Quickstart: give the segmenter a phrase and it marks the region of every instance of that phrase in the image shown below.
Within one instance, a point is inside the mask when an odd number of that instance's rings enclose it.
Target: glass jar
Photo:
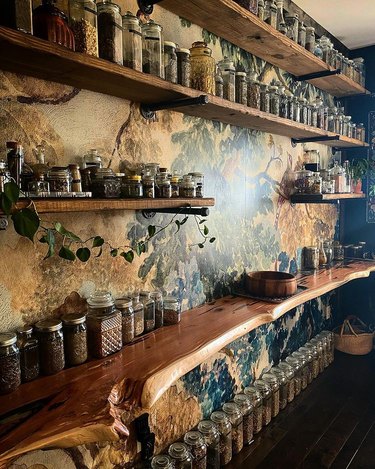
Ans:
[[[303,124],[308,125],[308,119],[307,100],[304,98],[302,97],[298,99],[300,110],[300,120],[299,122]]]
[[[64,340],[64,349],[66,365],[69,366],[74,366],[79,365],[87,361],[88,355],[87,338],[86,315],[82,313],[70,313],[72,314],[67,314],[62,317]]]
[[[144,307],[144,333],[150,332],[155,329],[155,302],[151,297],[149,291],[140,291],[140,300]]]
[[[298,14],[290,14],[285,16],[285,20],[287,28],[287,37],[296,42],[298,42],[299,34],[299,18]]]
[[[231,423],[232,429],[232,454],[235,455],[239,453],[243,447],[243,416],[240,409],[238,405],[233,402],[229,402],[224,404],[222,408],[228,417]]]
[[[75,164],[69,164],[69,172],[70,170],[72,180],[71,187],[72,192],[82,192],[82,185],[81,174],[79,165]]]
[[[180,195],[180,183],[181,179],[180,176],[175,176],[177,175],[171,177],[171,194],[172,198],[178,198]]]
[[[151,469],[174,469],[174,467],[172,459],[167,455],[157,455],[152,458],[151,463]]]
[[[73,32],[75,41],[75,51],[85,53],[97,57],[98,55],[98,40],[97,17],[97,9],[95,1],[91,0],[72,0],[69,2],[70,18],[70,26]]]
[[[220,469],[220,434],[215,424],[210,420],[204,420],[198,423],[198,428],[199,432],[203,435],[207,448],[207,469]]]
[[[295,171],[294,174],[294,186],[296,193],[301,194],[306,194],[311,193],[312,189],[313,179],[313,171],[302,170],[300,171]]]
[[[285,373],[278,367],[272,367],[269,373],[275,375],[278,380],[279,384],[279,410],[283,410],[287,405],[288,401],[288,381]]]
[[[268,383],[262,380],[258,380],[254,382],[254,387],[261,393],[262,399],[262,422],[263,426],[267,426],[270,422],[272,417],[272,392],[271,388]]]
[[[192,172],[188,174],[193,178],[196,190],[196,197],[199,198],[203,198],[204,196],[204,174],[199,172]]]
[[[278,87],[276,86],[271,86],[269,87],[270,99],[270,113],[279,116],[280,110],[280,97],[278,93]]]
[[[57,319],[45,319],[36,323],[36,333],[38,338],[39,344],[40,368],[42,374],[47,375],[51,375],[59,372],[65,367],[64,348],[64,344],[62,326],[62,322]]]
[[[262,400],[262,396],[260,392],[253,386],[249,386],[244,389],[244,394],[249,397],[253,405],[253,425],[254,435],[260,432],[262,428],[263,424],[263,415]]]
[[[301,107],[299,99],[297,97],[293,97],[294,111],[293,120],[296,122],[301,122]]]
[[[288,119],[290,120],[294,120],[295,116],[295,102],[294,97],[293,95],[289,95],[288,98]]]
[[[42,4],[33,10],[33,34],[35,36],[48,41],[53,42],[75,51],[75,46],[74,35],[71,29],[68,25],[68,19],[64,12],[54,6],[54,0],[42,0]]]
[[[125,180],[121,187],[121,196],[125,198],[142,198],[144,194],[143,189],[142,181],[142,177],[139,175],[129,175]]]
[[[224,466],[230,462],[232,458],[232,426],[230,421],[226,413],[222,411],[216,411],[211,414],[211,420],[215,423],[220,434],[220,465]]]
[[[115,304],[116,309],[121,313],[122,319],[122,341],[123,345],[130,343],[134,340],[135,335],[134,320],[134,313],[133,306],[131,298],[125,297],[116,299]]]
[[[319,357],[318,350],[316,346],[310,342],[308,342],[305,346],[310,352],[312,356],[312,378],[315,379],[319,374]]]
[[[47,178],[50,188],[50,192],[61,192],[65,193],[67,192],[71,192],[71,183],[72,181],[71,174],[68,168],[64,167],[52,167],[48,173]]]
[[[146,172],[143,174],[142,181],[143,193],[143,197],[151,199],[155,198],[155,181],[154,176],[152,176],[150,172]]]
[[[2,160],[0,160],[0,192],[4,192],[5,184],[10,181],[11,176],[9,170],[8,170],[6,161]]]
[[[166,296],[164,299],[164,324],[167,325],[171,325],[179,323],[181,319],[181,306],[180,302],[177,298],[170,296]]]
[[[304,48],[306,47],[306,28],[303,22],[301,22],[299,23],[298,34],[298,44]]]
[[[188,446],[183,443],[177,442],[170,445],[168,451],[169,456],[172,458],[174,465],[173,464],[174,469],[192,469],[192,457],[189,451]]]
[[[359,71],[359,84],[365,87],[366,75],[366,68],[364,59],[361,57],[353,59],[353,61],[357,67]]]
[[[163,198],[171,198],[172,196],[172,191],[171,182],[167,175],[165,175],[165,177],[159,180],[158,183],[158,197]]]
[[[122,35],[123,49],[123,65],[138,71],[142,71],[142,34],[141,25],[139,19],[128,10],[122,18],[122,25],[123,31]]]
[[[0,3],[0,24],[9,28],[21,31],[29,34],[33,34],[32,15],[32,0],[2,0]]]
[[[39,376],[39,346],[37,338],[33,336],[33,327],[27,325],[17,329],[17,345],[19,349],[20,355],[21,379],[22,382],[27,382],[33,380]]]
[[[306,388],[308,384],[308,374],[309,372],[307,360],[303,354],[297,351],[292,353],[292,357],[297,359],[300,363],[301,368],[301,372],[300,377],[301,375],[301,388],[302,390],[306,389]]]
[[[196,196],[196,188],[195,183],[191,175],[184,175],[182,181],[180,185],[180,197],[189,198],[195,198]]]
[[[245,72],[236,72],[235,75],[235,101],[240,104],[245,105],[247,105],[247,77]]]
[[[277,0],[276,3],[277,10],[276,27],[277,30],[286,34],[286,27],[283,10],[284,8],[284,0]]]
[[[207,469],[207,447],[203,435],[198,431],[188,431],[184,436],[184,442],[188,447],[193,460],[192,465],[193,469]]]
[[[93,167],[94,168],[102,168],[102,159],[100,155],[98,154],[98,150],[96,149],[91,149],[84,155],[83,160],[83,164],[82,166],[84,169]]]
[[[223,78],[220,71],[218,67],[216,67],[215,84],[215,95],[218,97],[223,98],[223,90],[224,86],[223,82]]]
[[[312,179],[311,193],[314,194],[321,194],[322,192],[322,178],[321,178],[319,173],[314,173]]]
[[[344,259],[344,250],[342,245],[337,241],[335,241],[333,245],[333,257],[334,261],[343,261]]]
[[[310,343],[316,346],[318,354],[319,360],[319,373],[321,373],[323,372],[325,368],[324,351],[323,345],[320,339],[316,337],[316,338],[311,339]]]
[[[327,259],[327,265],[331,265],[333,261],[333,245],[331,240],[326,240],[323,242],[323,246]]]
[[[139,299],[139,294],[135,294],[132,298],[132,301],[134,313],[134,324],[135,336],[137,337],[141,335],[144,331],[144,307],[142,303]]]
[[[280,384],[276,375],[271,373],[267,373],[262,376],[262,380],[266,382],[270,387],[272,391],[272,418],[276,417],[279,413],[280,409]]]
[[[161,292],[157,291],[153,291],[150,295],[151,299],[154,301],[155,305],[155,329],[158,328],[162,327],[164,324],[164,310],[163,297]]]
[[[238,4],[247,10],[251,12],[256,15],[257,15],[258,11],[258,0],[235,0],[237,4]]]
[[[313,355],[310,349],[304,346],[298,349],[298,352],[301,353],[306,361],[307,377],[307,385],[311,383],[312,382],[314,378],[313,367]]]
[[[316,339],[320,340],[321,343],[323,348],[323,354],[324,368],[328,367],[330,363],[330,348],[329,341],[325,333],[326,332],[320,332],[316,337]]]
[[[279,90],[280,102],[279,113],[279,117],[286,119],[288,119],[289,115],[289,110],[288,108],[289,104],[288,97],[285,93],[285,88],[280,86]]]
[[[235,101],[235,68],[232,61],[227,57],[223,57],[225,58],[217,64],[221,72],[223,79],[223,98],[233,102]]]
[[[335,344],[334,343],[334,333],[331,331],[324,331],[321,333],[324,333],[328,341],[329,351],[329,364],[333,363],[334,359]]]
[[[305,48],[312,53],[314,53],[316,44],[315,32],[315,28],[313,27],[306,27],[306,43]]]
[[[287,402],[289,403],[293,401],[295,396],[295,382],[294,378],[295,372],[293,367],[284,361],[284,362],[279,363],[278,367],[285,375],[287,380],[288,386],[288,393]]]
[[[265,4],[264,0],[258,0],[258,14],[257,12],[258,17],[261,21],[265,21]]]
[[[308,106],[310,106],[311,114],[311,123],[310,125],[314,127],[318,127],[318,109],[316,103],[312,103]]]
[[[266,21],[274,28],[277,29],[277,6],[274,0],[271,0],[269,6],[269,15]]]
[[[0,394],[7,394],[12,392],[18,388],[21,383],[20,353],[17,344],[17,337],[15,333],[10,332],[8,333],[1,333],[0,338]]]
[[[178,79],[177,72],[177,65],[176,44],[169,41],[164,41],[164,76],[166,80],[172,83],[177,83]]]
[[[265,84],[261,84],[260,97],[260,110],[264,112],[269,113],[270,111],[270,95],[268,87],[269,86]]]
[[[180,48],[176,50],[177,60],[177,83],[181,85],[186,87],[190,87],[191,83],[191,72],[190,53],[189,49]]]
[[[164,78],[164,67],[162,27],[151,19],[142,24],[142,52],[143,72],[146,73]]]
[[[110,293],[105,291],[98,291],[91,295],[88,299],[87,331],[89,351],[91,356],[97,358],[102,358],[112,354],[118,351],[122,348],[122,318],[121,314],[115,307],[115,303]]]
[[[308,246],[310,247],[305,247],[303,250],[303,269],[306,270],[317,270],[319,267],[319,248],[314,246]]]
[[[357,124],[356,129],[356,136],[355,138],[360,141],[365,142],[365,127],[363,123],[359,123],[361,124]]]
[[[301,393],[302,387],[302,364],[298,358],[294,356],[288,356],[286,359],[286,363],[292,367],[294,375],[294,386],[295,396],[297,396]]]
[[[116,198],[120,197],[121,193],[121,180],[117,178],[115,174],[111,168],[95,168],[92,173],[91,178],[91,186],[92,196],[98,198]]]
[[[191,64],[191,87],[206,93],[215,94],[215,79],[216,65],[215,60],[212,56],[212,51],[205,42],[198,41],[193,43],[190,50],[191,56],[190,60]]]
[[[123,64],[123,50],[122,27],[122,20],[120,7],[116,4],[108,0],[104,0],[103,2],[97,4],[98,18],[98,33],[99,57],[121,65]]]
[[[252,108],[260,110],[261,108],[261,86],[257,78],[257,73],[252,71],[248,74],[247,97],[247,105]]]
[[[254,407],[250,398],[250,397],[245,394],[238,394],[234,396],[234,403],[240,408],[243,418],[243,445],[250,445],[253,440],[254,429],[253,428],[253,411]]]

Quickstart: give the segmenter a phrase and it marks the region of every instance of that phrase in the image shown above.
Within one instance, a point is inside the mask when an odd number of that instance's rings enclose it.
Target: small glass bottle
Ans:
[[[82,166],[84,169],[93,167],[94,168],[102,168],[102,159],[100,155],[98,154],[98,150],[96,149],[91,149],[84,155],[83,160],[83,166]]]
[[[20,355],[21,377],[21,381],[24,382],[32,381],[39,376],[39,346],[37,338],[33,336],[33,327],[27,325],[17,329],[17,345],[19,349]]]
[[[78,164],[69,164],[69,172],[70,170],[72,180],[71,185],[72,192],[82,192],[82,184],[80,168]]]
[[[305,98],[301,97],[298,99],[300,110],[300,123],[307,125],[308,125],[308,115],[307,102]]]
[[[122,197],[127,198],[142,198],[143,196],[143,192],[142,177],[139,175],[129,175],[125,180],[121,187],[121,193]]]
[[[274,28],[277,29],[277,16],[278,11],[277,6],[274,0],[273,0],[270,2],[269,9],[269,16],[267,20],[268,24]]]
[[[188,446],[183,443],[177,442],[170,445],[168,451],[169,456],[172,458],[174,464],[173,467],[175,469],[193,469],[192,462],[192,457],[189,451]]]
[[[67,366],[74,366],[79,365],[87,361],[88,355],[87,337],[86,316],[84,313],[70,313],[72,314],[67,314],[62,317],[63,324],[64,342],[65,361]]]
[[[248,396],[252,402],[253,408],[253,426],[254,434],[258,433],[262,430],[263,424],[263,411],[262,400],[263,402],[262,396],[258,389],[257,389],[252,385],[244,389],[244,394]]]
[[[164,68],[162,27],[151,19],[142,24],[142,54],[143,72],[149,74],[164,78]]]
[[[316,346],[310,342],[308,342],[305,346],[310,352],[312,356],[312,379],[316,379],[318,377],[319,373],[319,355],[318,350]]]
[[[198,423],[198,428],[199,432],[203,435],[207,448],[207,469],[220,469],[220,434],[214,422],[210,420],[204,420]]]
[[[296,122],[301,122],[301,107],[299,99],[296,97],[293,98],[294,108],[294,115],[293,120]]]
[[[223,98],[224,88],[224,83],[222,75],[220,70],[219,67],[216,67],[215,84],[215,95],[218,97]]]
[[[261,21],[264,21],[265,19],[265,5],[264,0],[258,0],[258,13],[257,15]]]
[[[123,47],[123,65],[138,71],[142,71],[142,34],[141,25],[139,19],[128,10],[122,18],[122,25],[123,31],[122,35]]]
[[[245,72],[236,72],[235,77],[235,82],[236,86],[235,91],[235,101],[240,104],[245,105],[247,105],[247,77]]]
[[[307,385],[311,384],[314,378],[313,373],[313,355],[310,349],[306,347],[300,347],[298,350],[299,353],[303,354],[306,361],[307,373]]]
[[[184,442],[189,449],[190,453],[192,457],[192,469],[207,469],[207,447],[203,435],[198,431],[188,431],[184,436]]]
[[[290,15],[286,15],[285,20],[287,27],[287,37],[296,42],[298,42],[299,28],[299,19],[298,14],[288,14]]]
[[[134,313],[134,325],[135,337],[137,337],[144,333],[144,307],[142,303],[143,302],[140,302],[139,294],[136,294],[132,296],[132,301]]]
[[[309,368],[305,355],[299,352],[300,351],[296,351],[292,353],[292,357],[297,359],[300,363],[301,369],[301,390],[305,390],[308,384],[308,380]]]
[[[24,33],[33,34],[32,13],[32,0],[2,0],[0,3],[0,24],[3,26],[24,32]]]
[[[105,0],[97,4],[98,18],[98,35],[99,57],[121,65],[123,64],[123,50],[122,23],[121,10],[118,5],[108,0]]]
[[[262,380],[266,382],[270,387],[272,391],[272,400],[271,398],[272,404],[272,418],[276,417],[279,413],[280,407],[280,384],[276,375],[271,373],[267,373],[262,376]]]
[[[316,337],[316,338],[311,339],[310,343],[313,345],[315,345],[317,349],[319,360],[319,373],[321,373],[323,372],[325,368],[324,351],[323,345],[321,340],[320,339]]]
[[[294,374],[294,370],[292,366],[285,362],[280,362],[277,368],[278,368],[283,372],[286,377],[287,383],[287,402],[289,403],[293,401],[295,396],[295,387]]]
[[[280,112],[280,97],[278,93],[278,87],[276,86],[271,86],[269,87],[270,97],[270,110],[271,114],[273,114],[277,116],[279,116]]]
[[[0,394],[7,394],[12,392],[18,388],[21,383],[20,353],[17,344],[17,337],[15,333],[10,332],[8,333],[0,333]]]
[[[218,63],[223,79],[223,98],[233,102],[235,102],[235,68],[232,61],[228,57],[224,57],[224,59]]]
[[[170,296],[166,296],[164,299],[164,324],[167,325],[171,325],[179,323],[181,319],[181,306],[180,302],[177,298]]]
[[[190,50],[191,56],[190,60],[191,64],[191,87],[206,93],[215,94],[215,81],[216,65],[215,60],[212,56],[212,51],[205,42],[194,42]]]
[[[199,172],[192,172],[188,174],[192,177],[195,185],[196,191],[196,197],[199,198],[203,198],[204,196],[204,174]]]
[[[158,328],[162,327],[164,324],[164,306],[162,293],[158,291],[152,291],[150,295],[151,299],[154,301],[155,305],[155,329]]]
[[[140,300],[143,304],[144,308],[144,333],[150,332],[155,329],[155,302],[151,297],[149,291],[140,291]]]
[[[260,379],[254,382],[254,387],[261,393],[262,397],[262,422],[263,426],[267,426],[270,422],[272,417],[272,392],[271,388],[268,383]]]
[[[145,172],[143,175],[142,179],[143,193],[143,197],[146,198],[151,199],[155,198],[155,181],[154,176],[152,176],[150,172]]]
[[[36,333],[38,338],[39,344],[40,368],[42,374],[47,375],[51,375],[59,372],[65,367],[64,344],[62,326],[62,321],[55,319],[45,319],[36,323]]]
[[[172,83],[178,83],[178,68],[177,63],[176,44],[169,41],[164,41],[164,76],[166,80]]]
[[[230,421],[226,413],[222,411],[216,411],[211,414],[211,419],[216,425],[220,434],[220,465],[224,466],[230,462],[232,458],[232,426]]]
[[[69,4],[70,22],[70,26],[73,32],[75,41],[75,51],[85,53],[97,57],[98,55],[98,37],[97,14],[97,7],[95,1],[91,0],[71,0]]]
[[[255,109],[261,109],[261,86],[257,78],[257,75],[255,71],[250,71],[248,74],[247,97],[247,105]]]
[[[229,402],[224,404],[222,408],[227,415],[231,423],[232,427],[232,450],[233,456],[237,454],[242,450],[243,446],[243,416],[240,409],[238,405],[233,402]]]
[[[314,53],[315,49],[316,42],[315,39],[315,28],[313,27],[306,27],[306,41],[305,48],[312,53]]]
[[[293,369],[294,377],[294,386],[295,396],[297,396],[300,394],[302,387],[302,371],[301,373],[302,366],[301,362],[297,358],[292,356],[288,356],[285,361]]]
[[[243,445],[250,445],[253,440],[254,429],[253,428],[253,405],[250,397],[245,394],[238,394],[234,396],[234,403],[240,408],[243,418]]]
[[[294,120],[295,112],[295,105],[294,96],[290,94],[287,96],[288,100],[288,119],[290,120]]]
[[[270,95],[268,87],[269,86],[265,84],[261,84],[260,99],[260,110],[264,112],[269,113],[270,111]]]
[[[284,2],[283,0],[279,0],[276,2],[277,12],[277,16],[276,23],[277,27],[276,29],[281,32],[283,31],[285,26],[285,22],[283,10],[284,6]]]
[[[298,44],[304,48],[306,47],[306,28],[303,22],[301,22],[299,23],[298,34]]]
[[[195,198],[196,196],[196,188],[195,183],[191,175],[184,175],[182,181],[180,185],[180,197],[187,198]]]
[[[134,313],[133,306],[131,298],[125,297],[116,299],[115,304],[117,310],[120,311],[122,318],[122,339],[123,345],[130,343],[134,340],[135,335],[134,320]]]
[[[189,49],[180,48],[176,50],[177,60],[177,83],[181,85],[186,87],[190,87],[191,83],[191,72],[190,53]]]
[[[164,455],[160,454],[162,455],[157,455],[152,458],[151,463],[151,469],[174,469],[174,465],[172,460],[168,455]]]
[[[272,367],[270,371],[269,372],[270,374],[274,374],[277,378],[279,382],[279,409],[282,410],[287,406],[288,400],[288,381],[285,373],[280,368],[276,366],[277,367]]]
[[[162,179],[158,181],[159,197],[162,198],[171,198],[172,196],[172,190],[171,183],[170,179],[167,176]]]
[[[117,178],[115,174],[111,168],[96,168],[92,170],[91,181],[91,189],[93,197],[100,198],[116,198],[120,197],[122,188],[121,180]]]
[[[171,194],[172,198],[178,198],[180,195],[180,183],[181,179],[180,176],[177,175],[173,175],[171,179]]]

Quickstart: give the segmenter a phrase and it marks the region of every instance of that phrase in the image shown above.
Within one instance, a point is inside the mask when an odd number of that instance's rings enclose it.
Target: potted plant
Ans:
[[[352,187],[352,191],[357,194],[362,194],[362,181],[369,173],[372,169],[369,160],[365,159],[358,159],[352,163],[351,167]]]

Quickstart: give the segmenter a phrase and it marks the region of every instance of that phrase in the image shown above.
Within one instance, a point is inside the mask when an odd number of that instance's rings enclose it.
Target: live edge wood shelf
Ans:
[[[200,96],[202,92],[171,83],[160,78],[139,72],[86,54],[76,53],[55,44],[0,26],[0,69],[60,83],[118,97],[139,103],[156,103]],[[324,141],[325,137],[336,137],[334,133],[304,125],[210,95],[208,95],[208,104],[191,106],[177,107],[173,110],[189,115],[217,121],[241,127],[258,130],[293,138],[313,138],[320,143],[334,147],[364,147],[368,144],[347,137],[337,136],[337,140]],[[217,3],[231,4],[236,12],[234,1],[221,0]],[[208,5],[216,4],[216,0],[209,0]],[[179,5],[184,2],[175,2]],[[293,60],[299,61],[295,56]]]
[[[295,204],[306,203],[333,203],[341,201],[350,200],[361,200],[366,199],[366,194],[362,193],[362,194],[349,193],[347,194],[295,194],[290,197],[290,202]]]
[[[223,38],[258,57],[298,77],[313,73],[334,70],[322,60],[270,26],[262,21],[258,17],[231,0],[180,0],[163,0],[161,6],[182,17]],[[366,93],[368,92],[363,87],[344,75],[336,75],[327,77],[308,80],[311,84],[337,97],[342,97]]]
[[[92,361],[78,367],[64,370],[56,375],[40,378],[33,382],[24,384],[16,391],[0,398],[0,466],[5,467],[6,461],[15,456],[38,448],[51,447],[67,447],[97,441],[108,441],[126,437],[128,433],[126,417],[132,409],[139,409],[138,414],[151,408],[169,387],[179,378],[233,341],[261,325],[276,320],[289,311],[307,301],[322,295],[353,280],[368,277],[375,268],[375,261],[350,261],[316,273],[298,276],[298,284],[307,288],[303,291],[279,304],[238,297],[227,297],[201,306],[184,313],[180,324],[159,329],[140,338],[133,344],[125,347],[119,352],[105,359]]]

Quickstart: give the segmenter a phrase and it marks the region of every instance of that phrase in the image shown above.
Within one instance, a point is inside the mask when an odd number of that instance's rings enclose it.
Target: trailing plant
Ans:
[[[5,183],[4,192],[0,192],[0,202],[2,211],[13,224],[15,230],[19,235],[28,238],[32,243],[37,238],[40,243],[47,245],[47,252],[44,259],[57,255],[61,258],[71,261],[78,259],[82,262],[87,262],[94,252],[95,257],[100,257],[106,247],[112,257],[122,256],[128,263],[132,263],[136,255],[140,256],[147,251],[149,241],[172,225],[176,225],[176,234],[192,215],[185,216],[182,220],[178,218],[180,214],[175,214],[165,226],[147,225],[147,235],[135,241],[130,245],[114,246],[99,235],[92,236],[84,240],[74,233],[66,228],[59,222],[47,223],[41,220],[34,201],[26,196],[25,200],[29,203],[26,207],[22,208],[17,207],[21,194],[25,195],[14,181]],[[206,220],[193,214],[201,240],[200,242],[191,246],[203,248],[207,242],[213,243],[215,238],[209,236],[209,229],[206,224]]]
[[[373,164],[367,159],[356,159],[351,165],[351,175],[353,180],[355,181],[359,181],[369,175],[374,171],[373,166]]]

